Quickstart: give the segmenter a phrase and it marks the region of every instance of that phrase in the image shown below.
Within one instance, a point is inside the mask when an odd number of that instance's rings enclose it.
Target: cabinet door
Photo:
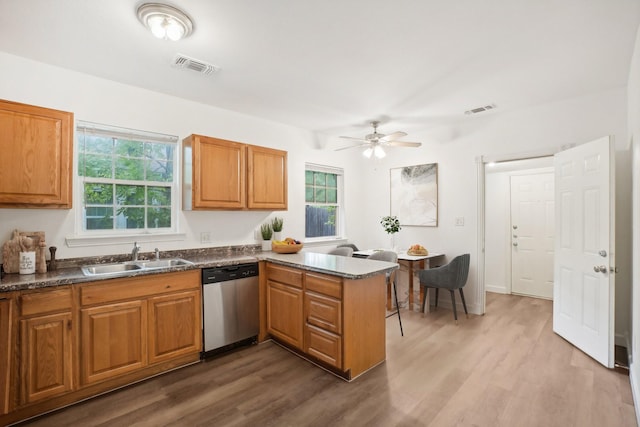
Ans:
[[[81,371],[83,384],[90,384],[142,368],[146,365],[147,347],[146,343],[147,315],[145,301],[133,301],[81,309]]]
[[[246,170],[245,145],[240,143],[207,137],[194,135],[191,140],[193,161],[192,167],[193,175],[192,193],[193,197],[192,209],[243,209],[246,205],[246,199],[245,180]]]
[[[287,152],[263,147],[253,146],[247,146],[248,166],[248,182],[247,205],[249,209],[273,209],[286,210],[288,201],[287,188]]]
[[[149,303],[149,363],[161,362],[179,356],[201,351],[202,345],[201,316],[201,306],[200,291],[190,291],[176,294],[150,298]]]
[[[0,207],[32,207],[71,208],[73,125],[73,113],[60,111],[0,100],[0,176]]]
[[[66,312],[30,318],[22,320],[20,324],[21,344],[21,384],[20,403],[25,404],[62,394],[72,389],[72,353],[71,326],[72,316],[70,312]]]
[[[297,348],[302,350],[303,342],[303,294],[302,290],[297,288],[269,280],[267,284],[267,325],[268,333]]]
[[[13,346],[12,344],[11,329],[12,309],[11,300],[7,299],[1,299],[0,302],[0,414],[4,414],[8,411],[9,391],[9,382],[11,369],[10,358]]]

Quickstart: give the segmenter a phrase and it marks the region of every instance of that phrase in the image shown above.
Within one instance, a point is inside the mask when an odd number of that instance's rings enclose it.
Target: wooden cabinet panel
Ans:
[[[132,301],[127,302],[100,306],[81,310],[81,371],[83,384],[90,384],[142,368],[146,365],[147,355],[146,335],[147,321],[146,301]]]
[[[302,349],[303,345],[303,294],[302,290],[297,288],[269,280],[267,284],[267,329],[270,334],[288,343],[298,349]]]
[[[323,329],[317,328],[308,324],[305,328],[305,347],[304,351],[309,355],[314,357],[339,369],[343,369],[342,360],[342,338],[338,335],[329,332]]]
[[[20,316],[28,316],[66,310],[71,310],[72,304],[72,299],[71,288],[68,286],[61,289],[48,290],[48,289],[33,291],[20,295]]]
[[[307,323],[324,329],[341,335],[342,329],[342,302],[339,300],[310,292],[305,292],[304,298],[305,308],[304,312]]]
[[[13,348],[12,329],[12,301],[9,299],[0,299],[0,415],[6,413],[9,409],[9,394],[11,363],[11,357]]]
[[[253,209],[287,209],[288,196],[287,193],[287,152],[268,148],[249,145],[247,146],[248,168],[248,181],[247,204],[248,208]]]
[[[72,113],[0,100],[0,185],[0,207],[23,207],[72,208],[72,190],[73,115]]]
[[[186,292],[151,298],[149,300],[149,363],[157,363],[185,354],[202,351],[201,316],[201,300],[199,291]]]
[[[72,389],[72,366],[71,313],[58,313],[21,320],[21,396],[20,401],[22,405],[62,394]]]

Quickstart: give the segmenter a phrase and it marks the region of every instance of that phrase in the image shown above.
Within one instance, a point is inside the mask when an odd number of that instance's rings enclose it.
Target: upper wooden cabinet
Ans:
[[[72,208],[72,164],[73,142],[73,113],[0,100],[0,175],[0,207],[33,208]]]
[[[183,140],[184,157],[183,196],[183,210],[242,210],[246,209],[263,210],[287,210],[287,152],[263,147],[254,146],[237,142],[198,135],[191,135]]]

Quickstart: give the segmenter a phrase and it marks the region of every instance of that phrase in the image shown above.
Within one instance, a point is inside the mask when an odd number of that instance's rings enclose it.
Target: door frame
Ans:
[[[477,213],[477,248],[478,260],[476,276],[477,290],[477,300],[481,308],[481,314],[486,314],[485,264],[486,263],[485,254],[486,205],[485,198],[486,183],[485,180],[486,166],[491,163],[499,163],[539,158],[544,157],[551,157],[562,150],[575,146],[577,144],[568,144],[557,149],[545,149],[517,154],[517,153],[501,155],[502,156],[488,156],[482,155],[476,156],[477,182],[477,204],[478,208]]]

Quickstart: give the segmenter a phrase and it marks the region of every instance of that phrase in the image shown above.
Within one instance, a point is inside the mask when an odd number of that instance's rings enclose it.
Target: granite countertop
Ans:
[[[26,275],[14,274],[3,274],[0,284],[0,293],[99,281],[117,278],[124,278],[204,268],[243,264],[265,260],[284,265],[327,274],[331,274],[350,279],[359,279],[389,272],[398,268],[397,264],[380,261],[344,257],[306,251],[295,254],[279,254],[271,252],[261,252],[258,245],[251,246],[195,249],[163,252],[160,258],[181,258],[194,263],[190,265],[181,265],[161,269],[137,270],[118,275],[105,275],[85,276],[80,267],[84,265],[101,264],[128,261],[129,255],[120,255],[71,259],[58,261],[58,269],[44,273]],[[141,254],[141,259],[153,259],[153,254]]]

